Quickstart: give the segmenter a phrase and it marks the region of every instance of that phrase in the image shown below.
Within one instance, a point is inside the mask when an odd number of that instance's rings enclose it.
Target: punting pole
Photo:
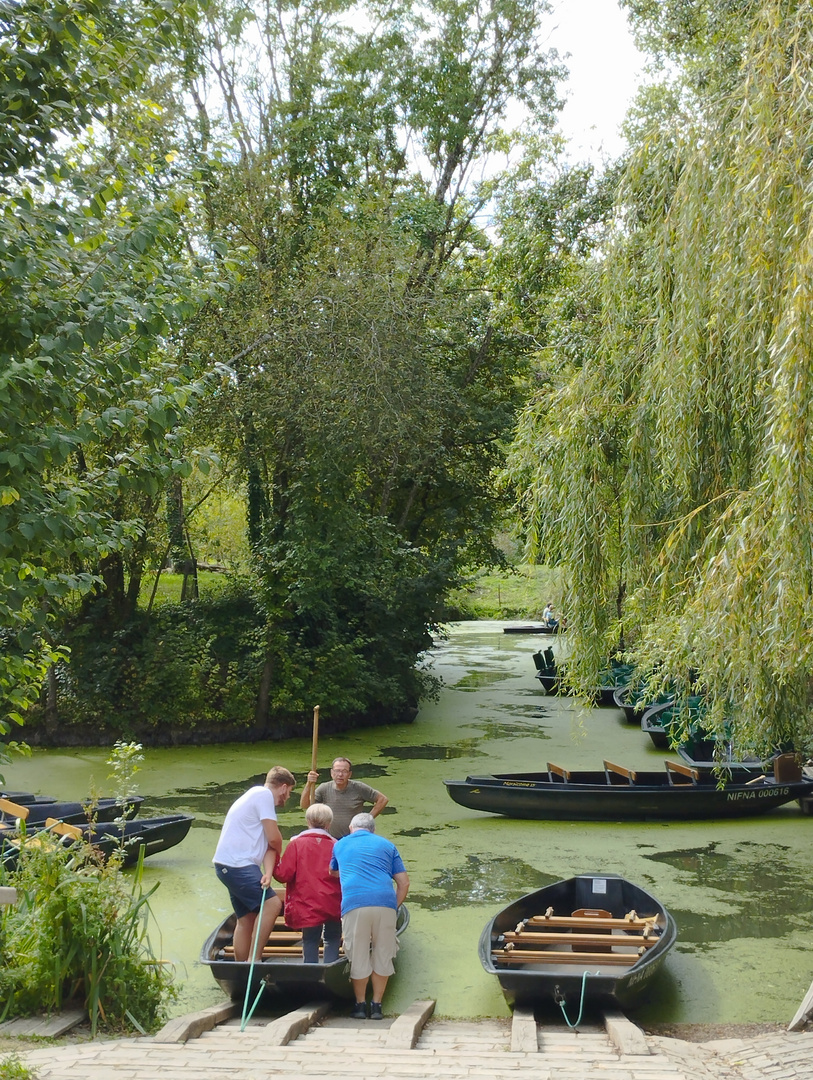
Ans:
[[[313,712],[312,752],[311,771],[317,771],[318,736],[319,722],[319,717],[320,705],[315,705]]]
[[[256,1007],[264,988],[261,982],[258,992],[250,1011],[246,1015],[251,987],[252,975],[256,957],[258,941],[259,920],[261,920],[267,891],[267,887],[263,887],[260,909],[258,916],[258,921],[253,936],[252,953],[250,965],[249,969],[240,1030],[244,1031]]]

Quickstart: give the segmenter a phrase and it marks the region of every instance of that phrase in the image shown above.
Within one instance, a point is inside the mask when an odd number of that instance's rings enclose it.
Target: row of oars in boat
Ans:
[[[659,939],[658,916],[638,916],[634,910],[621,918],[613,918],[607,913],[575,913],[570,916],[556,916],[549,907],[544,915],[532,916],[518,923],[514,931],[508,931],[498,937],[496,944],[504,946],[492,949],[492,959],[512,963],[560,963],[633,965]],[[533,929],[542,926],[557,928],[552,932]],[[623,947],[625,952],[612,952],[615,947]],[[549,946],[560,946],[556,950]]]

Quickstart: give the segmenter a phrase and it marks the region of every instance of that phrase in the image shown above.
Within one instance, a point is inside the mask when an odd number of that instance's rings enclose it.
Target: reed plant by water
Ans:
[[[59,1010],[67,1003],[79,1003],[87,1009],[92,1032],[134,1030],[145,1032],[158,1027],[174,994],[171,972],[154,956],[148,933],[151,914],[149,903],[153,890],[143,892],[141,861],[133,873],[123,874],[115,855],[106,866],[88,843],[76,842],[64,848],[58,837],[45,832],[26,838],[15,870],[0,874],[0,881],[17,888],[18,904],[2,909],[0,928],[0,1020]]]

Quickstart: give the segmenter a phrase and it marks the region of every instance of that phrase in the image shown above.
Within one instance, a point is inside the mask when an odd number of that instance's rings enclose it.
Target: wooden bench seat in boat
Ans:
[[[548,933],[540,933],[528,931],[518,934],[514,932],[507,932],[501,936],[506,942],[536,944],[550,944],[562,946],[571,944],[588,945],[634,946],[648,948],[657,943],[659,939],[650,926],[646,928],[642,934],[628,934],[621,932],[609,935],[572,933],[564,931]]]
[[[643,929],[648,926],[653,927],[658,925],[659,915],[645,916],[639,916],[634,910],[621,918],[600,918],[585,916],[569,916],[555,915],[550,908],[546,913],[530,917],[517,925],[517,932],[527,926],[545,926],[583,928]]]
[[[569,916],[556,916],[549,907],[544,914],[533,916],[519,923],[514,931],[506,931],[498,940],[503,948],[491,948],[493,961],[507,963],[590,964],[595,963],[630,965],[660,940],[658,930],[658,916],[639,917],[634,910],[622,918],[614,918],[610,912],[602,909],[578,909]],[[558,946],[558,948],[539,948],[539,946]],[[537,927],[554,928],[542,930]]]
[[[698,770],[682,763],[672,762],[668,760],[664,762],[667,773],[668,782],[672,786],[678,786],[682,784],[696,785],[700,779]]]
[[[4,822],[7,817],[13,822],[17,820],[26,820],[29,815],[29,808],[4,798],[0,798],[0,822]]]
[[[261,954],[262,958],[280,957],[303,957],[303,952],[301,942],[287,945],[269,945],[263,946],[262,953],[257,956],[258,960]],[[222,950],[222,956],[227,959],[234,958],[234,952],[233,946],[225,946]],[[321,945],[318,952],[322,955],[324,950]],[[344,955],[343,951],[340,947],[340,956]]]
[[[633,770],[610,762],[605,759],[603,762],[606,780],[607,783],[611,785],[620,781],[614,777],[626,780],[629,785],[633,785],[637,779],[637,773]]]
[[[66,823],[54,818],[46,818],[45,824],[45,828],[49,831],[58,835],[69,837],[73,839],[81,839],[83,835],[82,830],[77,826]]]
[[[569,782],[571,777],[570,771],[551,762],[547,762],[547,766],[548,778],[550,782],[554,782],[556,778],[557,778],[563,782]]]
[[[625,953],[599,952],[570,952],[547,950],[536,951],[513,949],[494,949],[491,954],[494,961],[505,963],[527,963],[597,965],[609,964],[632,965],[640,959],[638,951]]]

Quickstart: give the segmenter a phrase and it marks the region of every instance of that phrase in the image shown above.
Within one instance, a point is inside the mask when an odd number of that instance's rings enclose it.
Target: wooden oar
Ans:
[[[312,750],[311,771],[317,771],[318,734],[319,722],[319,717],[320,705],[314,706],[313,717]]]

